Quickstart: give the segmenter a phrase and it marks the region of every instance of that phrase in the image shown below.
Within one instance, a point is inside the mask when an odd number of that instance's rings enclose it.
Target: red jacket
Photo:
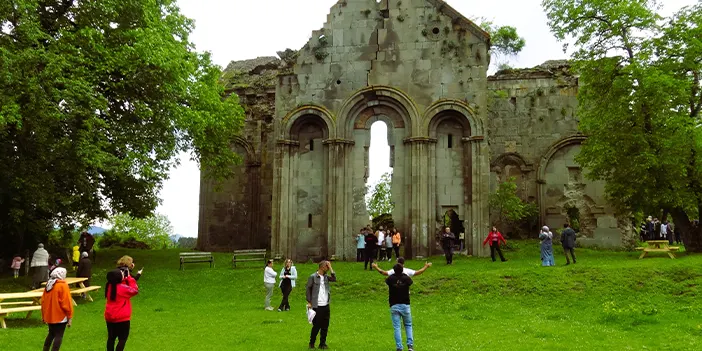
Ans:
[[[136,281],[132,276],[127,276],[122,283],[117,286],[117,292],[115,301],[111,300],[111,287],[107,288],[106,306],[104,315],[106,322],[112,323],[116,323],[128,321],[131,319],[132,310],[130,298],[138,294],[138,287]]]
[[[498,245],[500,241],[506,244],[506,241],[500,232],[490,232],[483,242],[483,245],[487,244],[489,241],[492,242],[498,242]]]

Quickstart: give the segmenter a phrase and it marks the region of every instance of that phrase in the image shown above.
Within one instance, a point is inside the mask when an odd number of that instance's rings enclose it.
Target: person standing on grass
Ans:
[[[371,230],[367,230],[365,237],[365,251],[364,266],[364,270],[369,269],[373,269],[369,266],[369,262],[372,265],[374,261],[377,242],[377,238]]]
[[[11,270],[12,268],[14,274],[14,278],[17,279],[18,278],[22,263],[26,262],[25,261],[18,253],[17,255],[15,255],[11,264]]]
[[[555,261],[553,253],[553,248],[552,243],[553,235],[547,226],[543,226],[541,231],[539,235],[539,239],[541,240],[541,254],[542,266],[555,266]]]
[[[383,226],[379,226],[379,230],[376,233],[377,240],[376,247],[377,245],[378,254],[377,259],[382,261],[385,257],[386,246],[385,245],[385,233],[383,230]]]
[[[401,233],[394,228],[393,229],[392,240],[393,248],[395,253],[396,259],[400,260],[398,259],[401,257],[399,256],[399,252],[402,241],[401,237]]]
[[[365,234],[366,228],[362,228],[359,233],[355,236],[354,240],[356,241],[357,251],[356,261],[361,263],[364,259],[365,243]]]
[[[576,263],[576,258],[574,252],[575,243],[576,239],[576,234],[574,230],[566,223],[564,225],[564,229],[561,235],[561,241],[564,251],[565,256],[567,261],[566,265],[570,264],[569,252],[574,264]]]
[[[410,303],[410,287],[413,283],[412,279],[407,274],[403,274],[404,267],[398,263],[393,268],[393,274],[389,276],[386,280],[389,290],[389,301],[391,318],[394,331],[394,337],[397,351],[402,351],[403,347],[401,329],[401,322],[404,326],[406,335],[408,350],[413,351],[413,347],[414,343],[412,321]]]
[[[107,351],[123,351],[125,347],[130,331],[130,323],[132,311],[131,302],[131,298],[138,294],[138,286],[136,281],[129,273],[119,269],[115,269],[107,273],[107,283],[105,287],[106,306],[104,315],[108,332],[107,347]],[[117,344],[115,349],[115,341],[118,340]]]
[[[393,247],[392,238],[393,232],[389,229],[388,231],[385,238],[385,245],[387,260],[391,262],[392,256]]]
[[[326,343],[330,318],[330,282],[336,282],[337,280],[335,273],[329,261],[322,261],[319,265],[318,271],[312,274],[308,279],[306,286],[306,291],[307,307],[313,309],[316,313],[312,323],[313,325],[310,336],[309,348],[314,350],[317,337],[320,333],[320,340],[319,349],[329,349]],[[330,275],[326,275],[329,271]]]
[[[90,286],[90,279],[92,275],[92,263],[89,257],[88,252],[83,252],[79,261],[78,268],[76,272],[76,277],[81,278],[88,278],[84,283],[86,287]]]
[[[33,254],[32,259],[30,265],[34,269],[33,276],[33,280],[32,289],[36,289],[41,287],[41,283],[46,282],[49,275],[48,273],[49,259],[49,253],[44,249],[44,245],[40,243],[37,250]]]
[[[57,267],[51,273],[43,293],[41,300],[42,321],[48,325],[48,334],[44,342],[43,351],[56,351],[60,350],[66,328],[71,326],[73,315],[73,307],[70,290],[65,280],[67,272],[65,268]]]
[[[483,240],[483,246],[488,243],[490,244],[491,254],[491,258],[494,263],[496,261],[495,252],[497,252],[502,262],[508,261],[504,257],[500,247],[500,242],[506,245],[506,241],[501,233],[497,229],[495,226],[493,226],[487,237]]]
[[[265,310],[272,311],[273,307],[271,305],[271,299],[273,294],[273,290],[276,282],[276,278],[277,274],[273,268],[273,260],[269,259],[266,264],[264,271],[264,285],[267,291],[265,299]]]
[[[297,271],[291,259],[286,259],[284,266],[280,273],[280,282],[279,286],[283,295],[283,298],[279,307],[278,312],[290,310],[289,300],[289,296],[292,290],[296,285]]]
[[[450,231],[450,227],[446,226],[443,233],[441,237],[442,247],[444,251],[447,265],[452,264],[453,258],[453,244],[455,239],[455,235]]]
[[[137,272],[136,276],[132,273],[135,267],[135,264],[133,258],[125,255],[118,260],[116,264],[117,268],[121,270],[127,274],[135,280],[133,281],[138,281],[141,276],[143,272],[143,268]]]
[[[432,266],[432,262],[425,262],[424,267],[416,271],[405,267],[405,260],[402,256],[397,259],[397,264],[400,264],[403,268],[403,273],[410,277],[418,276],[424,273],[428,268]],[[381,269],[375,262],[372,266],[374,269],[382,275],[389,276],[390,272]]]

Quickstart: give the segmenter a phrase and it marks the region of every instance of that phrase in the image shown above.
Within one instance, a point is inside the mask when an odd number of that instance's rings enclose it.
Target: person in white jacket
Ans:
[[[274,287],[276,282],[276,278],[277,274],[273,268],[273,260],[268,260],[266,266],[264,270],[264,285],[267,290],[267,294],[265,300],[265,310],[273,311],[273,308],[270,304],[273,292]]]
[[[47,282],[49,274],[48,266],[49,256],[48,251],[44,249],[44,245],[40,243],[37,250],[34,253],[31,262],[31,266],[34,270],[32,290],[41,287],[41,283]]]
[[[284,311],[289,311],[290,307],[288,298],[292,290],[296,284],[297,275],[297,271],[293,264],[292,259],[286,259],[284,266],[280,273],[280,281],[279,286],[283,295],[282,300],[277,311],[279,312]]]

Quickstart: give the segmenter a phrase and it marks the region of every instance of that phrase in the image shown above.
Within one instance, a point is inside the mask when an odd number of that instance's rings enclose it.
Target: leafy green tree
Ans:
[[[105,236],[110,241],[117,241],[110,244],[115,245],[119,245],[129,241],[137,241],[145,244],[152,249],[163,249],[175,246],[170,237],[173,231],[172,225],[167,217],[161,214],[157,214],[144,218],[137,218],[133,217],[128,214],[118,214],[110,218],[112,229]]]
[[[34,246],[37,241],[44,240],[55,224],[64,227],[75,223],[88,224],[94,220],[107,218],[110,213],[129,212],[138,217],[149,216],[158,204],[157,194],[178,153],[189,151],[207,175],[219,179],[231,175],[231,165],[240,160],[230,147],[231,138],[241,129],[244,114],[236,96],[223,98],[223,89],[218,82],[222,70],[211,62],[209,54],[198,54],[189,39],[194,23],[179,13],[175,0],[0,0],[0,241],[5,252]]]
[[[391,173],[385,173],[372,189],[369,185],[367,189],[370,194],[366,199],[366,205],[369,212],[373,219],[384,214],[392,214],[394,207],[391,195]]]
[[[702,212],[702,123],[700,116],[702,97],[700,78],[702,71],[702,4],[684,8],[667,19],[657,13],[659,8],[654,1],[640,0],[544,0],[543,4],[552,31],[559,40],[574,43],[575,68],[580,74],[579,107],[580,128],[588,138],[576,160],[588,169],[588,178],[606,181],[606,191],[610,202],[623,213],[641,212],[671,214],[677,227],[681,229],[688,251],[702,251],[702,228],[693,228],[691,220]]]
[[[517,29],[512,26],[499,26],[483,18],[477,19],[483,29],[491,35],[491,47],[490,52],[496,67],[500,67],[507,66],[507,61],[509,58],[517,55],[522,51],[526,44],[526,40],[518,34]]]
[[[517,194],[517,185],[514,177],[510,177],[507,181],[501,182],[496,190],[489,195],[489,205],[491,213],[496,216],[496,221],[499,226],[520,226],[521,222],[536,216],[538,210],[534,204],[523,201]]]

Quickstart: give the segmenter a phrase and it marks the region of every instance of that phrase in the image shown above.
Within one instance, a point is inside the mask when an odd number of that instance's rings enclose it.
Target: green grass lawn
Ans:
[[[456,258],[453,266],[445,266],[441,257],[433,258],[434,266],[423,275],[414,279],[412,302],[416,350],[702,350],[702,300],[698,295],[702,281],[702,256],[680,255],[675,261],[660,253],[639,261],[637,252],[628,253],[578,249],[578,265],[565,266],[562,254],[556,256],[557,267],[540,267],[538,243],[530,241],[517,243],[515,250],[506,252],[508,263],[494,263],[484,258]],[[140,295],[133,299],[132,328],[127,350],[306,350],[310,328],[305,313],[304,282],[317,266],[309,264],[296,265],[301,278],[291,297],[292,311],[284,313],[263,311],[264,294],[262,264],[251,264],[246,268],[231,269],[229,254],[217,254],[214,270],[206,264],[189,264],[184,272],[178,270],[178,250],[156,251],[100,251],[99,261],[94,269],[94,284],[104,284],[104,277],[113,260],[126,253],[134,257],[138,268],[145,267],[140,283]],[[395,350],[387,303],[387,289],[380,274],[363,270],[362,263],[334,263],[339,281],[332,286],[331,321],[328,343],[332,350]],[[62,350],[74,351],[104,350],[107,333],[103,317],[104,298],[102,288],[93,303],[78,302],[72,328],[66,331]],[[26,321],[18,313],[8,320],[8,329],[0,330],[0,351],[40,350],[47,330],[37,315]],[[0,281],[1,292],[25,290],[29,280],[3,277]],[[407,267],[420,268],[423,262],[409,261]],[[280,291],[276,290],[274,297],[276,305],[280,300]],[[392,265],[386,261],[380,266],[388,270]]]

